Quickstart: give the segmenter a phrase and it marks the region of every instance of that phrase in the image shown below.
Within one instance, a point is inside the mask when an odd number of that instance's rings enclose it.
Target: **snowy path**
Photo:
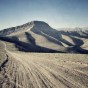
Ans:
[[[17,52],[19,53],[8,51],[6,44],[5,43],[5,42],[3,43],[5,47],[6,53],[8,56],[8,61],[4,67],[4,70],[1,71],[2,76],[3,74],[1,85],[0,83],[0,88],[88,88],[88,64],[79,62],[76,62],[72,60],[68,59],[66,60],[64,56],[62,59],[63,53],[60,59],[60,57],[59,54],[49,54],[41,53],[43,54],[35,53],[27,53]],[[85,72],[84,70],[83,72],[82,68],[86,68]]]

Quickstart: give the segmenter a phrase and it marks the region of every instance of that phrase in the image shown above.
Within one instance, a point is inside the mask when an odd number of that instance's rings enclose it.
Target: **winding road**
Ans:
[[[2,77],[2,82],[0,82],[0,88],[88,88],[88,63],[82,62],[82,59],[78,59],[78,62],[77,59],[80,55],[74,55],[73,53],[73,56],[62,54],[57,54],[39,53],[33,53],[15,52],[9,51],[7,46],[5,42],[3,42],[6,55],[7,55],[8,61],[7,61],[2,69],[1,73]],[[85,61],[88,57],[87,55],[84,55],[80,58],[84,57],[83,58]]]

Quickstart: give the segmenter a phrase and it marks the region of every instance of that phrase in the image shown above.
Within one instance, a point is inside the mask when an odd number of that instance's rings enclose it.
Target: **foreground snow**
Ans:
[[[4,62],[5,62],[1,68],[0,75],[0,88],[88,88],[88,55],[84,54],[83,55],[79,54],[69,54],[47,53],[28,53],[12,51],[8,50],[8,48],[5,42],[3,42],[5,58],[7,58],[2,60],[4,61],[0,63],[0,64]]]

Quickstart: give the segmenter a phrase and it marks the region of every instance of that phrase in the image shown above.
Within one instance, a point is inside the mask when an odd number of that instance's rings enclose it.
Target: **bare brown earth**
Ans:
[[[5,42],[0,41],[0,88],[88,88],[88,56],[87,54],[83,55],[85,54],[67,54],[49,53],[27,53],[14,50],[11,50],[8,45],[10,44]]]

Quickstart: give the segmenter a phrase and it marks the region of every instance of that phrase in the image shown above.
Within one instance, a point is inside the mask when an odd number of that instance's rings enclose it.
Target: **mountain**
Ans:
[[[26,23],[26,24],[15,27],[10,28],[6,29],[0,31],[0,39],[6,41],[8,41],[15,44],[16,48],[20,49],[19,50],[23,49],[24,51],[24,49],[30,52],[51,52],[68,53],[88,53],[88,30],[82,30],[77,28],[77,31],[76,29],[71,31],[65,30],[57,30],[52,28],[46,23],[42,21],[31,21],[33,22]]]

